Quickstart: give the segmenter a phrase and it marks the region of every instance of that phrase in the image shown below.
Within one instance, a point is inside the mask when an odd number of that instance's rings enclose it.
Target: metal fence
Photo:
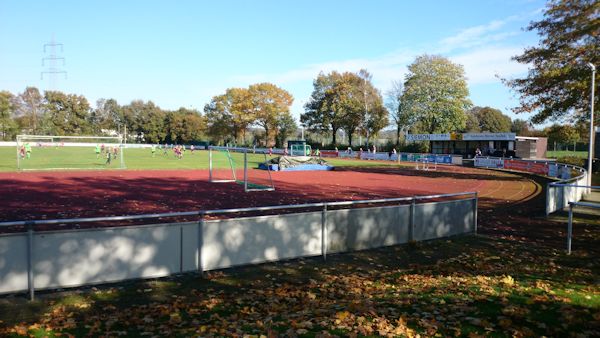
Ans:
[[[328,253],[352,251],[469,233],[477,233],[477,193],[462,193],[370,200],[330,202],[245,208],[107,217],[6,222],[0,223],[0,227],[25,227],[26,232],[0,234],[0,293],[28,291],[32,300],[35,290],[80,286],[142,278],[156,278],[184,272],[198,272],[264,262],[319,255],[326,259]],[[196,216],[196,221],[82,229],[37,231],[36,226],[44,225],[99,223],[111,224],[118,221],[147,221]],[[221,219],[209,219],[218,215],[233,215],[237,217]],[[253,215],[262,212],[270,213],[279,212],[283,213],[258,216]],[[239,213],[252,213],[247,217],[239,217]]]
[[[506,170],[531,173],[557,179],[558,181],[548,183],[546,191],[546,204],[545,213],[548,215],[556,211],[566,208],[570,202],[579,202],[590,189],[583,186],[587,183],[587,171],[583,168],[568,164],[558,163],[554,161],[538,160],[517,160],[510,158],[505,158],[482,156],[474,159],[474,166],[502,170]],[[571,177],[572,173],[576,173],[576,177]]]
[[[573,213],[574,207],[580,207],[596,209],[600,209],[600,203],[586,202],[569,202],[568,228],[567,231],[567,254],[571,254],[572,239],[573,217]],[[594,190],[600,190],[600,186],[581,186],[582,188],[586,188]]]
[[[581,200],[585,194],[589,192],[589,187],[586,186],[587,182],[587,171],[583,168],[576,166],[565,164],[558,164],[573,171],[579,173],[576,177],[548,183],[546,191],[546,216],[556,211],[562,210],[568,206],[570,202],[577,202]]]

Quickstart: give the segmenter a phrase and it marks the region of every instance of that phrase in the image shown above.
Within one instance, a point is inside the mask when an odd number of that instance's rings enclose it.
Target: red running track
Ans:
[[[526,201],[541,192],[540,186],[531,179],[514,174],[489,170],[450,166],[439,166],[437,171],[418,171],[411,167],[353,168],[339,168],[334,171],[274,172],[273,178],[277,191],[244,193],[243,186],[232,183],[209,183],[207,170],[147,170],[54,172],[0,173],[0,221],[89,217],[168,212],[307,203],[313,202],[386,198],[472,191],[479,192],[480,204],[483,208]]]

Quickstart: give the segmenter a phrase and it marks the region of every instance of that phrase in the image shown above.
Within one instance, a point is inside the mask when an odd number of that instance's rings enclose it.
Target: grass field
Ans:
[[[26,169],[41,170],[52,168],[95,169],[101,170],[112,169],[119,169],[119,156],[108,165],[104,156],[97,158],[93,147],[38,148],[34,147],[30,159],[21,160],[22,167]],[[126,168],[131,170],[174,169],[208,169],[208,151],[187,151],[181,160],[176,158],[171,150],[165,155],[162,150],[158,149],[153,157],[150,149],[124,149],[124,160]],[[16,149],[12,147],[0,147],[0,171],[17,171]],[[399,165],[394,162],[385,163],[369,161],[338,159],[327,159],[328,162],[335,166],[359,166],[363,167],[389,165]],[[229,164],[223,153],[213,152],[214,166],[218,168],[228,168]],[[265,157],[261,154],[248,154],[249,167],[256,168],[258,164],[264,162]],[[243,153],[231,153],[237,168],[243,168]]]
[[[588,151],[547,151],[547,155],[545,155],[549,158],[557,158],[568,157],[587,158]]]

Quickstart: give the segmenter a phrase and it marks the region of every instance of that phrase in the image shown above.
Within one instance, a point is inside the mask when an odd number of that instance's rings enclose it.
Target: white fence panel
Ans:
[[[252,263],[258,263],[307,256],[321,255],[321,212],[310,212],[308,213],[254,217],[224,220],[210,221],[205,222],[202,237],[202,267],[206,270],[223,268]]]
[[[50,288],[76,286],[138,278],[163,277],[180,271],[180,230],[179,226],[161,225],[139,227],[102,229],[35,233],[34,238],[33,265],[35,278],[34,282],[35,288]]]
[[[0,237],[0,293],[13,292],[23,290],[27,290],[28,285],[27,278],[27,272],[28,268],[27,261],[27,234],[20,233],[22,234],[12,234]]]
[[[381,207],[327,211],[327,217],[328,239],[328,252],[341,252],[353,250],[359,250],[394,245],[408,242],[409,238],[410,206],[404,205],[403,206]]]
[[[418,241],[445,237],[467,233],[471,233],[476,231],[475,225],[474,200],[457,200],[451,201],[417,204],[415,208],[414,240]]]

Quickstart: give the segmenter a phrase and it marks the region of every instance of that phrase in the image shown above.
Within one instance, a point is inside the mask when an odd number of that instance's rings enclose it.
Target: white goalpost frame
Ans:
[[[211,146],[208,148],[209,154],[209,182],[214,183],[225,183],[238,182],[237,176],[235,170],[235,166],[231,157],[230,147],[221,147]],[[213,150],[226,152],[229,165],[231,169],[231,174],[233,179],[215,179],[213,174],[214,170],[213,163],[214,158],[213,155]],[[244,164],[243,173],[243,183],[245,192],[262,191],[275,191],[270,168],[266,168],[271,186],[263,189],[257,188],[253,188],[249,185],[248,168],[248,149],[244,148],[231,148],[231,149],[243,153]],[[261,152],[264,156],[266,162],[267,158],[265,152]]]
[[[269,177],[269,181],[271,184],[271,186],[263,189],[255,188],[249,188],[248,185],[248,167],[247,152],[247,148],[244,152],[244,188],[245,192],[260,191],[273,191],[275,190],[271,174],[270,166],[267,166],[267,172]],[[263,154],[266,162],[266,155],[264,152]]]
[[[234,165],[232,161],[230,153],[228,148],[222,149],[216,149],[219,151],[226,151],[231,170],[233,179],[213,179],[213,156],[212,152],[214,148],[210,147],[208,148],[209,154],[209,182],[214,183],[223,183],[236,182],[237,180]]]
[[[120,136],[71,136],[49,135],[31,135],[23,134],[16,136],[16,145],[17,169],[23,171],[33,170],[37,171],[50,170],[68,170],[79,169],[90,170],[95,168],[70,168],[66,167],[54,168],[37,168],[31,169],[21,168],[20,157],[20,147],[26,143],[31,142],[35,142],[39,143],[41,140],[50,141],[51,145],[57,147],[59,142],[64,144],[66,142],[58,141],[56,140],[74,140],[78,139],[87,140],[96,140],[100,141],[105,140],[116,140],[119,147],[120,165],[119,169],[124,169],[126,168],[124,160],[124,151],[123,138]],[[89,147],[93,146],[93,143],[89,143]],[[77,143],[71,141],[69,143]]]
[[[437,161],[430,161],[426,158],[420,158],[415,161],[416,163],[416,170],[422,170],[427,171],[432,170],[436,171],[437,169]],[[431,168],[431,164],[433,164],[433,168]]]

